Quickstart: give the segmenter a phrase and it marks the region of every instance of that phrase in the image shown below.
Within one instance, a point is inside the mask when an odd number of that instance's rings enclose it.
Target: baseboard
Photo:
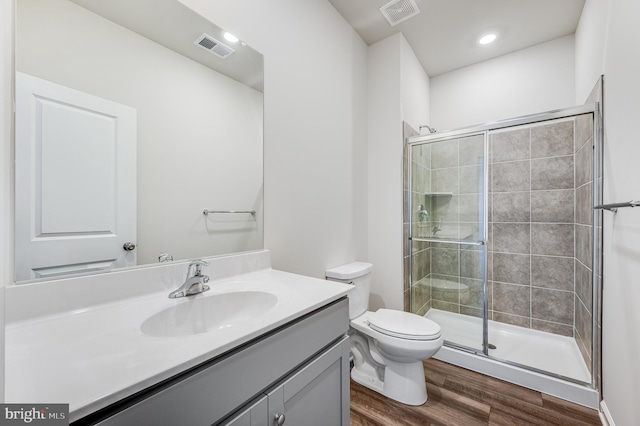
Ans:
[[[600,402],[600,408],[599,412],[600,418],[601,421],[603,426],[616,426],[606,404],[604,400]]]

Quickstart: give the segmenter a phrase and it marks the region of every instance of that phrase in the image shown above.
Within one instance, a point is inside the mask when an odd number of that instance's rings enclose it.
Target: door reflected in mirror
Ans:
[[[263,248],[263,56],[239,40],[235,44],[224,39],[224,31],[175,0],[19,0],[16,10],[16,282],[103,271],[116,267],[144,265],[170,259],[181,260]],[[213,211],[256,211],[252,213],[202,213],[205,209]]]

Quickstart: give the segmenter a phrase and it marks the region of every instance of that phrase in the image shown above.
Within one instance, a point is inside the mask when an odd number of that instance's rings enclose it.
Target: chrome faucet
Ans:
[[[201,274],[203,267],[208,265],[208,263],[204,261],[192,261],[189,265],[185,282],[180,287],[169,294],[169,298],[178,298],[197,294],[210,290],[209,286],[205,284],[209,281],[209,276]]]
[[[172,261],[174,260],[171,254],[170,253],[162,252],[164,253],[159,253],[158,258],[158,262],[162,263],[163,262],[167,262]]]

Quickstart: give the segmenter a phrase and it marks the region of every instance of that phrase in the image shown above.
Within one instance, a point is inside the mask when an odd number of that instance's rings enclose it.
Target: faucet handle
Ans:
[[[205,261],[199,260],[195,260],[197,261],[193,261],[189,264],[188,271],[188,278],[191,274],[192,267],[195,267],[195,271],[194,271],[193,275],[198,276],[202,275],[202,268],[209,265],[209,263]]]
[[[172,255],[170,253],[164,252],[158,254],[158,262],[162,263],[163,262],[167,262],[172,261],[174,260]]]

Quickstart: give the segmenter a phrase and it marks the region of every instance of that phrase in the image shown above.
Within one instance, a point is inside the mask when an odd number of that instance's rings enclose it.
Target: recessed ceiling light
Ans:
[[[489,33],[484,35],[478,39],[478,43],[482,45],[486,45],[491,43],[495,41],[497,38],[497,34],[493,33]]]
[[[224,34],[224,38],[228,41],[234,43],[238,42],[239,41],[238,37],[228,32],[225,32]]]

